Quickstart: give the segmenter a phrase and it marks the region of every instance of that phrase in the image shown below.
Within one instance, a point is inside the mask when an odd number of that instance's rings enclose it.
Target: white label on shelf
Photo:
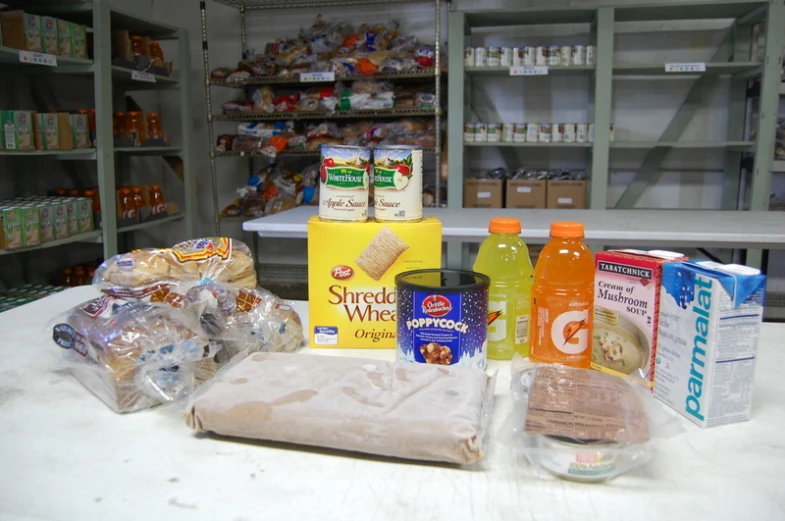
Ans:
[[[706,62],[697,62],[695,63],[671,63],[665,64],[665,72],[706,72]]]
[[[19,61],[22,63],[42,65],[56,67],[57,65],[57,60],[56,55],[19,50]]]
[[[510,69],[510,76],[525,76],[548,75],[549,73],[549,66],[511,66]]]
[[[527,186],[521,186],[517,187],[517,192],[520,193],[530,193],[532,190],[532,188]]]
[[[300,82],[306,83],[311,82],[330,82],[335,81],[335,72],[308,72],[306,73],[300,73]]]
[[[478,192],[477,197],[479,199],[489,198],[491,197],[491,193],[489,192]]]
[[[156,83],[156,78],[153,74],[136,70],[131,70],[131,79],[137,81],[147,82],[152,83]]]
[[[570,204],[574,201],[573,200],[572,198],[567,198],[561,197],[563,198],[558,198],[558,203],[561,204]]]

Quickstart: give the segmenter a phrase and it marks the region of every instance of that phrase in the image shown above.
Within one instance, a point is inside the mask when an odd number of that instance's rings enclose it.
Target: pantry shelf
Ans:
[[[133,225],[118,228],[118,233],[125,233],[153,227],[163,224],[182,220],[185,218],[185,214],[175,214],[177,215],[167,216],[167,217],[144,222]]]
[[[319,157],[321,153],[320,150],[286,150],[275,155],[276,158],[297,157]],[[214,157],[260,157],[271,158],[267,154],[259,153],[253,153],[229,151],[214,151]],[[435,153],[436,149],[432,147],[422,149],[424,153]]]
[[[772,172],[777,173],[785,173],[785,160],[775,160],[772,164]]]
[[[96,152],[94,148],[89,149],[61,150],[46,150],[24,151],[0,150],[0,156],[19,157],[52,157],[61,160],[96,160]]]
[[[347,6],[359,6],[393,4],[405,4],[424,3],[430,0],[214,0],[218,3],[240,9],[256,10],[273,9],[314,8],[336,7]]]
[[[20,64],[35,67],[51,67],[49,66],[31,64],[20,62],[19,54],[19,50],[10,47],[0,46],[0,62],[10,64]],[[67,56],[57,56],[56,58],[58,66],[65,65],[91,65],[93,64],[92,60]]]
[[[648,75],[658,75],[678,77],[706,75],[748,74],[751,78],[762,73],[762,63],[758,62],[729,62],[725,63],[705,63],[706,72],[667,72],[665,63],[637,64],[613,64],[613,71],[614,76]]]
[[[51,241],[36,246],[9,250],[0,250],[0,256],[34,251],[56,247],[67,244],[79,242],[99,242],[102,234],[101,229],[73,236],[67,238]]]
[[[168,155],[179,154],[182,150],[178,147],[127,147],[113,148],[116,153],[140,156],[145,156]]]
[[[587,143],[541,142],[525,142],[521,143],[509,142],[468,142],[463,144],[465,147],[488,148],[591,148],[594,143]]]
[[[610,148],[625,149],[639,149],[662,148],[695,149],[726,149],[736,151],[747,152],[752,151],[755,143],[751,141],[704,142],[690,141],[619,141],[610,143]]]
[[[334,80],[314,81],[301,81],[299,75],[279,77],[255,77],[242,82],[228,82],[224,80],[209,78],[210,85],[232,88],[243,88],[251,86],[268,85],[290,85],[327,84],[332,84],[338,81],[381,80],[432,80],[435,73],[435,69],[429,68],[415,71],[389,72],[376,74],[371,76],[355,75],[335,75]]]
[[[156,80],[154,81],[135,80],[132,76],[135,70],[116,65],[112,65],[112,77],[115,82],[120,82],[124,83],[127,89],[131,86],[136,89],[154,89],[162,87],[176,87],[179,83],[179,79],[175,76],[168,76],[153,74],[149,75]]]
[[[594,73],[595,66],[587,65],[589,66],[547,66],[547,74],[543,75],[532,75],[528,76],[524,75],[513,77],[523,78],[542,77],[546,77],[550,75],[577,75]],[[510,71],[510,67],[474,67],[470,68],[466,67],[465,72],[466,76],[481,77],[487,76],[492,77],[500,77],[511,76]]]
[[[434,109],[381,109],[377,110],[355,110],[330,112],[326,111],[293,112],[277,113],[242,112],[229,114],[213,114],[212,119],[218,121],[251,121],[284,120],[352,119],[369,118],[391,118],[414,117],[432,117],[436,114]]]

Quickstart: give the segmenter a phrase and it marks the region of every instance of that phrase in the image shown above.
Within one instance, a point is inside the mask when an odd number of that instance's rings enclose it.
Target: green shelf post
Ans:
[[[181,155],[183,163],[183,173],[185,225],[188,239],[197,237],[197,218],[198,220],[196,182],[193,159],[193,127],[192,114],[189,108],[193,105],[189,38],[187,29],[178,29],[178,52],[180,63],[179,77],[180,81],[181,129],[182,138]]]
[[[103,29],[94,31],[93,47],[94,51],[94,81],[96,117],[97,161],[97,173],[102,215],[103,242],[104,258],[108,259],[118,253],[118,241],[116,211],[116,187],[113,124],[112,120],[113,110],[113,103],[111,31],[111,15],[109,3],[104,0],[93,0],[93,27]]]
[[[614,7],[602,7],[597,10],[594,26],[596,37],[596,68],[594,76],[594,101],[593,105],[595,132],[590,177],[589,209],[607,209],[607,197],[609,177],[610,143],[610,134],[612,103],[612,84],[614,45]]]

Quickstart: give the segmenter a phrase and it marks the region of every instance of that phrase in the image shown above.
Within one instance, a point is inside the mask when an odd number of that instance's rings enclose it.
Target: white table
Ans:
[[[585,224],[587,242],[598,244],[627,244],[637,246],[662,246],[689,247],[785,249],[785,212],[737,212],[698,210],[545,210],[425,208],[424,215],[438,217],[442,222],[444,240],[450,242],[482,242],[488,235],[488,223],[492,217],[516,217],[522,221],[522,238],[533,244],[548,242],[550,224],[555,221],[577,221]],[[284,212],[243,222],[243,229],[265,237],[302,239],[307,237],[307,221],[319,211],[317,206],[302,206]]]
[[[330,451],[248,441],[232,441],[196,434],[186,427],[180,415],[158,409],[117,416],[69,375],[56,370],[60,355],[45,326],[54,315],[94,295],[93,288],[76,288],[0,315],[0,329],[5,333],[0,348],[0,520],[196,520],[317,520],[321,521],[374,520],[515,520],[729,520],[782,521],[785,517],[785,434],[785,352],[780,341],[785,335],[785,325],[764,325],[755,386],[754,418],[750,422],[702,430],[684,420],[686,432],[663,442],[651,464],[606,484],[586,485],[533,476],[523,459],[493,439],[510,410],[508,363],[491,362],[490,370],[499,370],[487,457],[471,468],[415,463]],[[318,354],[355,356],[393,360],[392,350],[314,350]],[[306,324],[307,303],[295,303]]]

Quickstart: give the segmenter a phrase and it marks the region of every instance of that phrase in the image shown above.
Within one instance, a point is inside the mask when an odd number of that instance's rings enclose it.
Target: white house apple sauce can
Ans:
[[[422,219],[422,188],[423,150],[417,147],[391,145],[393,146],[377,146],[374,150],[374,201],[375,219],[379,221],[414,221]]]
[[[321,150],[319,205],[319,217],[324,220],[339,221],[366,221],[368,217],[369,185],[370,178],[371,150],[365,147],[334,145],[322,145]]]

